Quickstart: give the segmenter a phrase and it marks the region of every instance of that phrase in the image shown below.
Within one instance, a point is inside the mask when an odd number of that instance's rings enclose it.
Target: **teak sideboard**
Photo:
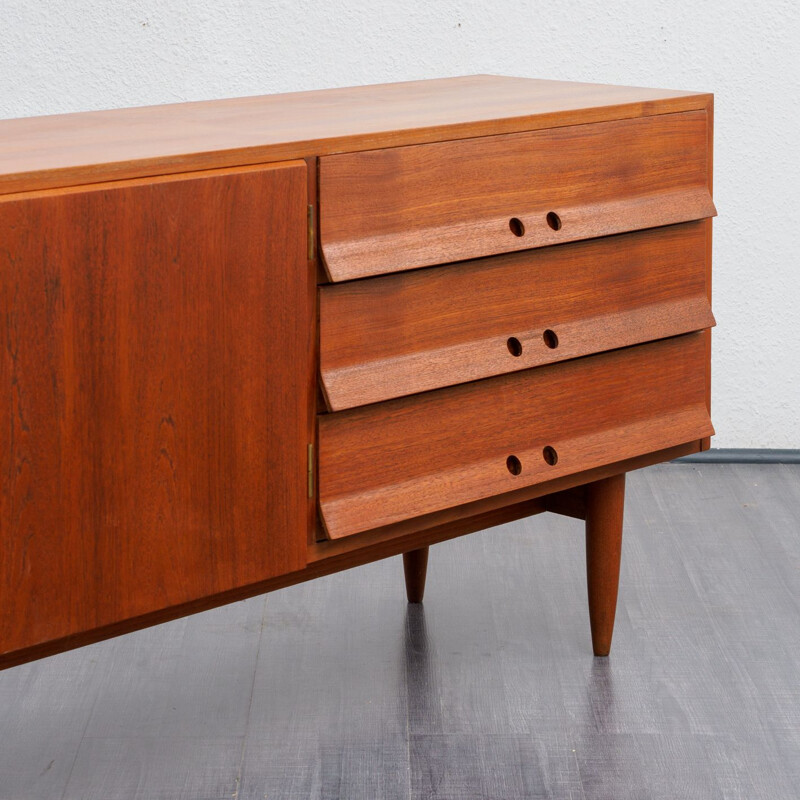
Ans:
[[[585,519],[590,623],[595,654],[609,653],[617,598],[626,471],[708,448],[710,387],[712,94],[472,75],[450,79],[3,121],[0,129],[0,666],[4,667],[392,555],[403,554],[408,599],[422,600],[429,544],[547,510]]]

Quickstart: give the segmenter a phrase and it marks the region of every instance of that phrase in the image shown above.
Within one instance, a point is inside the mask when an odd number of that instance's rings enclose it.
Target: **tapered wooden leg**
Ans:
[[[403,554],[403,560],[407,597],[409,603],[422,603],[424,592],[425,587],[429,547],[424,547]]]
[[[623,522],[625,478],[624,474],[615,476],[586,485],[586,553],[589,611],[593,648],[595,656],[607,656],[610,650],[614,625],[618,591]]]

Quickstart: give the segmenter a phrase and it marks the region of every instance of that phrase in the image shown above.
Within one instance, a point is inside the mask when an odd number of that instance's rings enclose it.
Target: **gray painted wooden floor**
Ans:
[[[589,640],[581,522],[547,514],[439,545],[432,550],[425,608],[405,606],[399,557],[0,673],[0,799],[75,798],[79,799],[364,798],[501,798],[635,798],[800,798],[800,465],[666,465],[634,474],[629,480],[620,605],[611,659],[592,659]]]

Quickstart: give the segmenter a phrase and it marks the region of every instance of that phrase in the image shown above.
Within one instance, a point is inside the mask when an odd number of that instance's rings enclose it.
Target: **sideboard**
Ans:
[[[437,80],[0,121],[0,668],[401,553],[409,602],[422,601],[429,545],[546,510],[585,520],[589,613],[594,654],[609,654],[617,599],[626,472],[705,449],[713,432],[710,417],[712,94],[486,76]]]

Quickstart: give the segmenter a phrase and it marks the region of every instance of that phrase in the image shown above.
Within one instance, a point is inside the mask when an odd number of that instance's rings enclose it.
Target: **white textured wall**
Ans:
[[[713,91],[716,95],[716,201],[720,215],[715,228],[715,310],[719,326],[715,335],[713,404],[717,447],[800,447],[800,167],[800,7],[795,0],[750,0],[743,2],[596,0],[566,3],[517,0],[419,0],[403,3],[284,0],[118,0],[109,3],[80,0],[0,0],[0,118],[485,72],[524,76]]]

